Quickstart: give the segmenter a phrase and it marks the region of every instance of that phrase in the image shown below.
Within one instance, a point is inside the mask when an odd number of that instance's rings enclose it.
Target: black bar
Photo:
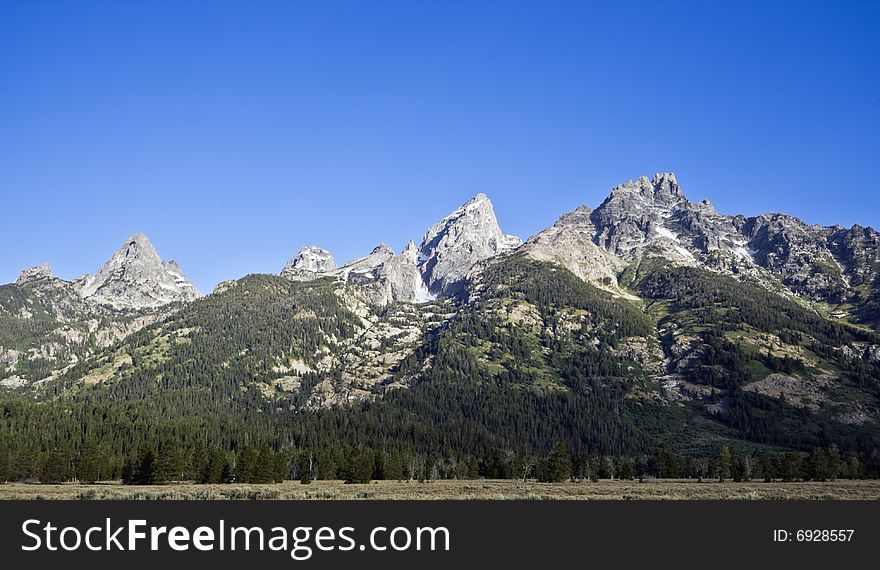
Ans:
[[[762,568],[779,563],[791,568],[795,564],[836,564],[872,560],[880,543],[880,503],[869,501],[464,501],[271,501],[260,502],[188,501],[129,502],[125,501],[4,501],[0,503],[0,565],[9,568],[40,568],[52,564],[83,564],[90,568],[156,568],[156,564],[216,564],[220,567],[253,563],[280,567],[290,564],[315,568],[339,568],[341,564],[358,564],[360,568],[462,568],[539,568],[551,562],[575,569],[610,563],[620,568],[649,567],[712,567],[720,562]],[[221,518],[229,526],[261,526],[268,533],[272,527],[354,527],[357,544],[366,544],[373,527],[447,527],[450,535],[450,551],[384,551],[360,550],[324,552],[314,548],[310,559],[296,562],[288,551],[198,551],[148,550],[149,542],[142,541],[135,552],[46,551],[24,552],[21,547],[35,542],[22,532],[22,524],[30,518],[59,527],[74,526],[83,531],[90,526],[104,526],[108,517],[114,526],[125,526],[129,519],[145,519],[151,526],[217,527]],[[850,540],[843,541],[798,541],[797,531],[853,530]],[[773,541],[779,528],[789,532],[789,541]]]

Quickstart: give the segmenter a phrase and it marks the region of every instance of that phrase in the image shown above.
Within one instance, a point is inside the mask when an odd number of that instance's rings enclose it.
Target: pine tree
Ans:
[[[602,456],[599,461],[598,473],[599,479],[609,479],[613,478],[614,474],[613,467],[610,458],[606,456]]]
[[[101,463],[102,457],[97,448],[94,442],[87,442],[80,450],[76,470],[76,475],[79,480],[85,483],[93,483],[101,478]]]
[[[252,478],[252,482],[259,483],[268,483],[274,481],[275,477],[275,463],[273,455],[269,448],[263,448],[257,456]]]
[[[69,467],[70,463],[70,459],[66,451],[56,448],[48,454],[41,475],[41,482],[48,484],[59,484],[69,479],[70,472]]]
[[[256,477],[258,452],[250,446],[246,446],[236,455],[235,471],[236,481],[243,483],[257,482]]]
[[[229,460],[224,451],[218,448],[212,448],[209,453],[206,464],[201,477],[201,483],[220,483],[227,482],[234,479],[231,470],[231,466]]]
[[[159,483],[159,479],[156,453],[152,445],[144,444],[141,448],[136,466],[134,478],[137,484],[146,485],[151,485]]]
[[[274,454],[273,476],[272,481],[276,483],[282,483],[290,477],[290,459],[287,453],[281,451]]]
[[[841,476],[842,464],[841,454],[837,445],[832,442],[827,451],[828,477],[832,480],[834,480]]]
[[[369,483],[372,477],[373,469],[373,460],[371,454],[363,450],[355,450],[350,454],[348,465],[346,470],[347,474],[345,479],[345,483],[352,484],[356,484]]]
[[[572,462],[571,455],[566,445],[561,442],[557,442],[547,459],[542,474],[541,480],[548,482],[561,482],[570,479],[572,475]]]
[[[131,485],[136,483],[135,474],[135,464],[131,457],[126,457],[122,466],[121,475],[122,483],[126,485]]]
[[[156,483],[165,483],[177,480],[181,478],[183,467],[183,458],[181,450],[172,440],[169,439],[162,442],[157,453],[156,478]]]
[[[9,480],[10,468],[10,451],[8,445],[4,439],[0,436],[0,482],[6,483]]]
[[[619,470],[618,477],[622,480],[632,480],[635,475],[635,471],[633,463],[631,459],[624,459],[619,462]]]
[[[392,452],[385,454],[383,462],[383,477],[387,480],[403,480],[404,476],[404,470],[403,459],[401,455],[398,451],[392,451]]]
[[[730,449],[724,445],[720,450],[719,465],[719,481],[723,482],[731,476],[732,461]]]

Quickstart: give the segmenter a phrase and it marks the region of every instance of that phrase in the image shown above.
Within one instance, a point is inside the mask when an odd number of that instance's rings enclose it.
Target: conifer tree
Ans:
[[[729,447],[723,446],[720,451],[719,464],[719,481],[723,482],[731,476],[732,461]]]
[[[557,442],[546,460],[541,479],[546,482],[561,482],[570,479],[572,475],[572,462],[571,455],[566,445],[561,442]]]

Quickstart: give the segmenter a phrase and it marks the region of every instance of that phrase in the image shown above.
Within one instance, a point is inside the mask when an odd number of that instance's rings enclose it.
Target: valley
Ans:
[[[161,486],[124,486],[112,483],[93,485],[35,485],[13,484],[0,485],[0,500],[611,500],[880,500],[880,481],[799,482],[795,483],[729,482],[685,480],[615,481],[548,483],[514,480],[439,480],[421,483],[414,481],[375,481],[369,484],[348,485],[340,481],[317,481],[309,485],[289,481],[277,484],[259,485],[212,485],[172,484]]]

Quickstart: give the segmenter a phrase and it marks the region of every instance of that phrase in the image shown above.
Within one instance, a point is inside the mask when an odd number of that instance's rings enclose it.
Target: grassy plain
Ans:
[[[243,484],[203,485],[180,483],[158,486],[124,486],[117,483],[44,485],[15,483],[0,485],[0,499],[68,500],[73,499],[98,500],[120,499],[125,500],[206,500],[217,499],[240,500],[304,499],[309,500],[517,500],[793,500],[798,499],[821,500],[880,500],[880,481],[786,482],[700,482],[692,480],[615,481],[550,483],[507,480],[439,480],[423,483],[412,481],[375,481],[368,484],[345,484],[340,481],[316,481],[307,485],[292,481],[275,484]]]

